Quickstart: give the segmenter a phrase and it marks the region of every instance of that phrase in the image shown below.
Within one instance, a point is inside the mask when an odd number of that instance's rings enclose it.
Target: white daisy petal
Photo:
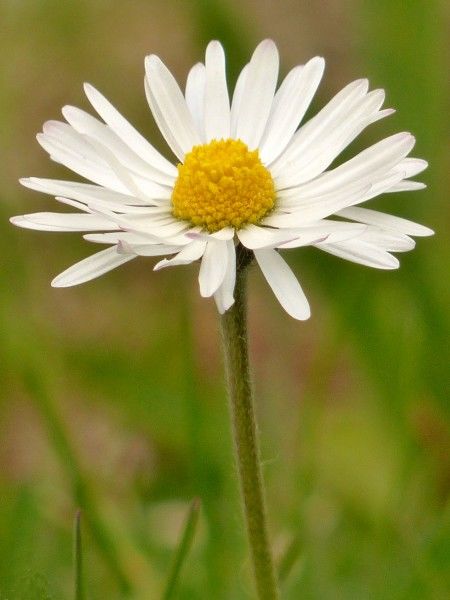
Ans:
[[[391,192],[414,191],[424,189],[427,187],[425,183],[408,180],[403,180],[395,184],[387,191]]]
[[[368,226],[362,235],[358,236],[358,240],[367,242],[390,252],[403,252],[412,250],[415,246],[415,241],[408,236],[400,233],[395,233],[381,229],[377,227],[372,227]]]
[[[196,145],[201,144],[201,139],[188,108],[184,97],[172,74],[157,56],[153,55],[147,57],[145,62],[148,86],[152,102],[152,112],[156,105],[158,112],[158,124],[169,145],[173,144],[175,138],[176,146],[172,149],[180,160]]]
[[[226,79],[225,66],[225,55],[221,43],[214,41],[207,46],[205,61],[206,72],[204,115],[204,129],[207,143],[213,139],[228,139],[230,135],[230,106]]]
[[[155,245],[155,239],[145,234],[120,230],[114,232],[87,234],[83,235],[83,238],[87,241],[104,244],[113,244],[117,245],[120,241],[124,241],[131,245],[138,244],[149,244]]]
[[[427,236],[435,234],[432,229],[405,219],[366,208],[356,207],[348,207],[336,213],[340,216],[371,225],[373,225],[399,233],[415,236]]]
[[[316,91],[322,77],[325,65],[324,59],[316,56],[303,66],[294,68],[286,77],[275,96],[271,112],[260,148],[261,161],[265,164],[269,164],[281,154],[291,139],[299,123],[303,117]]]
[[[405,177],[408,178],[416,175],[425,170],[429,166],[426,160],[416,158],[408,157],[399,162],[395,168],[403,172]]]
[[[351,183],[364,183],[371,182],[383,171],[387,172],[394,167],[410,152],[414,145],[416,139],[409,133],[404,132],[389,137],[373,145],[346,162],[332,170],[324,173],[314,180],[302,185],[301,190],[303,195],[318,195]],[[276,180],[277,189],[290,188],[296,173],[287,172]]]
[[[255,257],[260,267],[263,274],[273,291],[278,300],[287,313],[296,319],[305,320],[310,317],[310,311],[309,304],[297,279],[287,264],[277,251],[272,249],[260,249],[254,251]]]
[[[297,236],[294,240],[275,246],[282,249],[293,248],[310,245],[322,242],[333,243],[343,241],[361,236],[368,227],[362,224],[328,221],[323,220],[317,226],[303,227],[295,232]]]
[[[368,87],[368,81],[365,79],[352,82],[344,88],[314,117],[300,127],[286,151],[281,155],[271,167],[272,173],[276,176],[280,174],[285,167],[300,157],[305,150],[323,137],[327,132],[334,131],[348,116],[357,102],[366,95]]]
[[[334,244],[320,243],[315,246],[329,253],[352,262],[358,263],[367,266],[380,269],[396,269],[400,266],[398,259],[382,248],[380,248],[373,244],[357,239],[353,239]]]
[[[118,253],[123,254],[132,254],[140,256],[159,256],[167,254],[173,254],[180,251],[180,246],[173,246],[165,244],[137,243],[131,243],[125,239],[119,239],[117,249]]]
[[[294,239],[296,236],[295,232],[289,229],[274,229],[266,227],[261,227],[250,224],[237,231],[237,235],[242,244],[249,249],[254,249],[268,246],[273,247]]]
[[[378,118],[378,110],[384,100],[384,90],[374,90],[353,104],[351,112],[325,136],[304,148],[299,156],[295,160],[291,158],[291,162],[286,168],[285,173],[291,173],[290,178],[291,185],[298,185],[311,180],[324,171],[339,155],[374,119],[374,115]]]
[[[130,195],[119,193],[97,185],[59,180],[32,177],[28,178],[23,178],[19,180],[22,185],[34,190],[53,195],[62,195],[85,203],[98,200],[114,204],[118,207],[122,208],[133,205],[147,205],[144,201],[138,199]]]
[[[114,230],[117,229],[117,225],[106,218],[94,214],[39,212],[20,216],[12,217],[10,222],[23,228],[45,231],[77,232],[84,231]]]
[[[236,276],[236,252],[233,240],[228,240],[227,245],[228,257],[226,273],[223,282],[214,294],[214,298],[219,312],[221,314],[225,313],[234,303],[234,292]]]
[[[103,146],[95,140],[91,139],[89,142],[97,151],[111,170],[129,193],[138,198],[151,204],[154,199],[169,199],[171,195],[171,189],[146,179],[141,178],[137,175],[134,175],[123,166],[109,149]]]
[[[93,107],[111,129],[137,154],[155,168],[170,176],[177,177],[176,167],[167,160],[124,118],[100,92],[91,85],[86,83],[84,89],[87,97]]]
[[[372,186],[370,184],[349,186],[335,191],[330,191],[319,196],[311,198],[290,198],[290,210],[296,212],[285,217],[281,215],[267,218],[264,222],[274,224],[279,227],[290,227],[301,226],[325,218],[346,207],[363,202],[367,197],[371,190]]]
[[[251,150],[257,147],[264,132],[271,109],[278,77],[279,60],[277,48],[272,40],[264,40],[256,49],[249,64],[245,79],[245,84],[240,102],[240,107],[236,127],[236,137],[246,143]]]
[[[207,243],[205,240],[195,240],[186,245],[174,258],[168,259],[164,259],[155,265],[154,270],[156,271],[166,267],[190,264],[203,256]]]
[[[173,185],[175,178],[175,174],[169,175],[153,167],[140,157],[124,143],[114,131],[94,117],[82,110],[72,106],[65,106],[61,111],[68,122],[78,133],[87,135],[109,149],[123,165],[138,174],[162,185]]]
[[[51,283],[52,287],[68,287],[81,284],[96,278],[133,259],[136,255],[128,255],[118,254],[116,246],[105,249],[73,265],[53,279]]]
[[[128,194],[128,190],[109,167],[82,138],[72,130],[72,131],[79,139],[71,139],[67,136],[63,137],[58,137],[47,134],[38,134],[36,138],[41,146],[48,152],[51,158],[89,180],[100,185],[118,192]],[[70,146],[66,145],[69,140]]]
[[[242,99],[246,83],[246,80],[249,67],[248,63],[241,71],[238,77],[234,91],[231,106],[231,122],[230,126],[231,134],[232,139],[237,137],[236,132],[237,124],[239,116]]]
[[[202,140],[205,141],[204,126],[205,85],[206,81],[206,72],[205,65],[201,63],[197,63],[189,72],[186,84],[185,95],[186,103],[194,121],[195,125]]]
[[[205,250],[203,255],[199,273],[199,279],[200,293],[202,297],[211,297],[218,289],[224,280],[227,268],[228,260],[228,249],[227,242],[212,239],[207,242]]]

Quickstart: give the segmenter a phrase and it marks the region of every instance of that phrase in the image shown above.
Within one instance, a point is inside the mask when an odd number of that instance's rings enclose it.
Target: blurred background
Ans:
[[[5,600],[65,599],[73,597],[72,524],[76,510],[81,506],[87,595],[90,600],[159,598],[190,500],[198,495],[204,503],[195,542],[183,571],[177,597],[182,600],[239,600],[253,597],[235,475],[214,303],[198,296],[195,267],[152,273],[152,259],[139,259],[91,283],[71,289],[51,289],[51,277],[95,250],[77,234],[50,234],[16,229],[8,224],[9,215],[59,209],[52,198],[19,187],[18,176],[73,178],[69,172],[50,161],[34,139],[46,119],[61,119],[60,108],[68,103],[90,109],[81,89],[83,81],[93,82],[164,154],[170,156],[152,120],[143,93],[143,57],[151,52],[160,55],[182,84],[191,65],[202,59],[207,40],[219,38],[227,50],[230,85],[260,39],[271,36],[279,46],[283,72],[319,53],[327,59],[327,70],[310,115],[350,80],[368,76],[372,88],[383,87],[396,114],[365,131],[344,156],[397,131],[410,130],[418,137],[414,154],[431,162],[423,177],[429,189],[377,199],[372,205],[423,223],[436,230],[436,237],[419,240],[417,251],[403,255],[400,271],[379,272],[309,249],[285,253],[310,298],[314,316],[306,323],[293,322],[281,309],[256,268],[250,280],[250,331],[272,539],[277,560],[294,564],[283,586],[286,600],[436,600],[450,598],[450,415],[448,399],[448,248],[445,244],[448,215],[448,95],[446,31],[448,4],[434,0],[312,0],[184,0],[76,1],[46,0],[0,0],[0,151],[1,155],[0,422],[0,597]]]

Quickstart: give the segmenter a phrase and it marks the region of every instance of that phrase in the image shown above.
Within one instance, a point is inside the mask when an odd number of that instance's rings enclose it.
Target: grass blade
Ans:
[[[189,509],[180,541],[175,553],[166,586],[163,596],[163,600],[170,600],[173,596],[177,584],[180,576],[181,571],[193,542],[199,515],[201,504],[200,498],[195,498],[192,502]]]
[[[85,600],[85,597],[83,581],[83,571],[82,550],[81,527],[81,511],[78,510],[75,517],[74,524],[74,596],[75,600]]]
[[[285,583],[294,568],[301,558],[302,542],[300,535],[296,535],[291,541],[282,555],[278,565],[278,579],[280,584]]]

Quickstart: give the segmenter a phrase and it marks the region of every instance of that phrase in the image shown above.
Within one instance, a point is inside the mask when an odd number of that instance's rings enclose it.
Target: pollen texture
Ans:
[[[185,156],[184,164],[178,164],[178,175],[172,195],[172,213],[176,218],[188,221],[194,225],[203,227],[212,233],[228,226],[238,229],[249,223],[257,223],[272,210],[275,202],[275,190],[271,175],[260,161],[258,151],[249,151],[245,143],[239,140],[214,140],[207,144],[196,146]]]

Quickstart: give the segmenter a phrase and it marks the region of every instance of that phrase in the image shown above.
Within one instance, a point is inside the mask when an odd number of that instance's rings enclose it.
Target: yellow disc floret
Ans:
[[[261,162],[257,150],[251,152],[241,140],[214,140],[207,144],[196,146],[185,156],[184,163],[178,165],[178,175],[172,195],[172,213],[176,218],[187,221],[194,225],[203,227],[212,233],[228,226],[238,229],[249,223],[257,223],[272,210],[275,202],[275,192],[273,180],[269,171]]]

